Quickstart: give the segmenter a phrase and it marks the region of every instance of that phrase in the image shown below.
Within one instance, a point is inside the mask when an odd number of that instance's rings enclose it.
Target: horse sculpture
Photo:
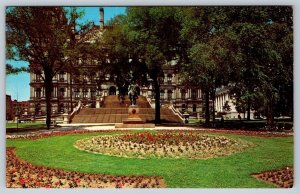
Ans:
[[[136,105],[136,99],[138,98],[137,89],[136,90],[137,86],[136,84],[131,84],[130,86],[129,84],[128,90],[128,94],[131,104],[132,105]]]

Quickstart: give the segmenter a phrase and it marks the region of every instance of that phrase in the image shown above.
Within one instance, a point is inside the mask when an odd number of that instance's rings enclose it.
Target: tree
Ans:
[[[231,111],[231,108],[229,104],[229,101],[226,101],[222,108],[223,111],[227,113]]]
[[[215,122],[215,97],[216,89],[227,82],[228,70],[228,57],[229,51],[227,47],[226,37],[223,29],[224,27],[220,25],[221,21],[218,20],[220,10],[214,7],[194,7],[185,9],[183,17],[183,26],[181,32],[181,38],[189,40],[188,46],[187,48],[188,58],[185,62],[183,76],[187,83],[200,86],[205,95],[204,94],[205,102],[205,124],[208,126],[210,122],[210,112],[212,112],[213,122]],[[212,100],[212,111],[210,111],[210,100]]]
[[[154,88],[155,98],[155,122],[160,124],[160,86],[159,77],[162,72],[162,67],[171,61],[177,58],[179,54],[179,31],[180,27],[179,16],[179,8],[171,7],[130,7],[127,11],[127,25],[125,26],[127,35],[130,42],[130,48],[132,52],[132,59],[146,65],[150,77]]]
[[[67,19],[65,10],[61,7],[8,7],[6,10],[6,26],[7,48],[6,46],[7,59],[21,60],[28,61],[31,65],[31,70],[39,70],[43,71],[42,78],[44,82],[46,101],[46,124],[48,129],[50,128],[51,118],[51,95],[53,87],[52,79],[61,68],[67,63],[68,59],[67,53],[70,53],[70,46],[71,40],[70,33],[70,26]]]
[[[17,74],[21,72],[27,72],[30,70],[26,67],[22,67],[18,68],[14,67],[10,64],[6,64],[6,74],[8,75],[13,74]]]
[[[230,13],[235,13],[235,19],[230,27],[233,33],[238,37],[238,49],[237,54],[239,57],[236,64],[240,70],[235,72],[232,80],[235,84],[237,90],[240,90],[241,100],[245,101],[247,106],[247,119],[250,120],[250,110],[253,109],[266,115],[268,124],[273,125],[275,112],[279,99],[283,99],[283,88],[291,88],[286,91],[289,101],[288,106],[293,107],[291,102],[292,84],[293,55],[292,42],[292,11],[291,7],[285,6],[274,6],[270,7],[240,7]],[[290,110],[292,108],[286,108]]]

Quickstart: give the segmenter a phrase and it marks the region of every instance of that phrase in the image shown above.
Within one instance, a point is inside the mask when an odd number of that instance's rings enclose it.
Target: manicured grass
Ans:
[[[45,123],[39,122],[32,123],[28,122],[29,123],[18,123],[18,128],[26,128],[30,129],[44,127],[46,126]],[[6,123],[6,128],[9,129],[13,128],[17,128],[17,123]]]
[[[233,138],[240,138],[255,144],[255,147],[247,149],[246,151],[228,156],[204,160],[178,159],[147,159],[125,158],[94,154],[79,150],[73,147],[74,142],[79,139],[92,136],[99,135],[104,133],[94,134],[77,134],[47,138],[36,140],[7,140],[7,146],[13,146],[17,148],[17,155],[25,160],[37,165],[43,165],[51,167],[93,173],[102,173],[116,175],[155,175],[162,176],[167,183],[167,187],[176,188],[242,188],[265,187],[275,187],[272,185],[258,180],[252,177],[251,174],[263,171],[280,168],[293,165],[293,137],[260,138],[258,137],[228,134],[220,134]]]

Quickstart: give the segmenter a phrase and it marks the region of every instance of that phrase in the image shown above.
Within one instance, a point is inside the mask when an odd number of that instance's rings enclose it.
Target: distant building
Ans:
[[[14,113],[15,117],[16,116],[18,115],[20,118],[24,118],[29,116],[28,113],[30,106],[30,105],[29,101],[19,101],[19,102],[16,100],[12,101]]]
[[[12,102],[11,97],[10,95],[6,95],[6,118],[7,122],[9,120],[13,120],[14,118],[14,111]]]
[[[230,95],[229,90],[227,87],[221,87],[217,89],[216,93],[215,108],[217,113],[226,115],[224,116],[231,119],[239,118],[238,117],[239,114],[242,117],[246,116],[245,115],[241,113],[238,112],[235,107],[235,99]],[[231,111],[226,112],[224,109],[224,105],[226,104],[226,102]],[[250,114],[250,118],[253,119],[254,119],[254,111],[251,111]]]
[[[15,117],[18,116],[20,118],[25,118],[29,116],[28,113],[30,105],[29,101],[22,101],[18,102],[17,100],[12,100],[10,95],[6,95],[6,120],[15,120]]]

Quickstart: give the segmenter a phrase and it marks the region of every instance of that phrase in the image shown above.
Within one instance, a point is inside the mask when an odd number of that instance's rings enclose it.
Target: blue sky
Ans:
[[[30,99],[30,90],[29,81],[30,83],[29,73],[19,73],[21,74],[13,75],[7,75],[6,78],[6,94],[11,95],[13,100],[14,99],[18,99],[18,101],[25,101]],[[99,7],[80,7],[81,10],[82,8],[85,12],[85,16],[82,18],[82,22],[92,21],[97,25],[99,25],[100,21],[99,11]],[[120,14],[125,14],[126,10],[126,7],[104,7],[104,22],[106,23],[113,17]],[[16,67],[27,66],[29,65],[28,62],[20,61],[16,61],[6,60],[6,63],[8,63]]]

